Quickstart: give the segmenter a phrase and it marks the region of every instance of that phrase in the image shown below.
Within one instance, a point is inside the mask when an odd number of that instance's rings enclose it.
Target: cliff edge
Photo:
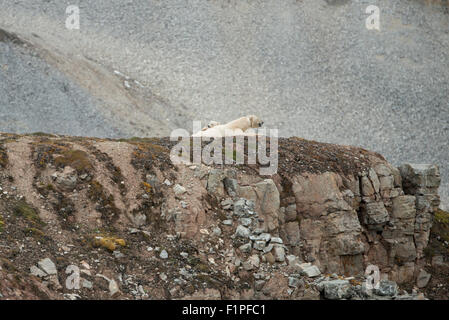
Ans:
[[[170,160],[170,151],[175,143],[166,138],[116,140],[35,134],[31,135],[0,134],[0,298],[13,299],[31,298],[76,299],[422,299],[424,292],[432,298],[447,297],[447,284],[440,285],[433,273],[447,272],[448,240],[444,237],[449,220],[447,213],[438,209],[440,176],[438,166],[423,164],[405,164],[396,169],[380,155],[360,148],[327,144],[295,138],[279,139],[278,171],[274,176],[260,176],[256,165],[174,165]],[[372,291],[367,280],[374,279]],[[439,223],[436,231],[434,221]]]

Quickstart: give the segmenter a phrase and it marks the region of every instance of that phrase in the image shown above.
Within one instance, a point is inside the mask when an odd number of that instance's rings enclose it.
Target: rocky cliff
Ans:
[[[320,143],[297,138],[279,139],[279,168],[274,176],[260,176],[256,165],[172,165],[170,151],[174,144],[167,139],[140,139],[118,140],[53,136],[44,134],[24,135],[1,134],[0,140],[0,297],[13,299],[34,298],[75,299],[79,298],[162,299],[328,299],[423,298],[419,291],[427,287],[431,277],[430,260],[446,269],[448,239],[439,237],[440,246],[430,254],[428,248],[435,212],[439,212],[441,220],[447,219],[446,213],[438,211],[440,177],[437,165],[405,164],[396,169],[380,155],[360,148]],[[365,270],[370,264],[380,269],[379,286],[371,290],[367,289]]]

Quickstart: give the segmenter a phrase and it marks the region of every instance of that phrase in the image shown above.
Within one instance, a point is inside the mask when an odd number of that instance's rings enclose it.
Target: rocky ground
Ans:
[[[0,41],[0,132],[38,132],[115,138],[137,136],[168,136],[173,128],[192,129],[192,120],[227,122],[245,114],[258,114],[269,128],[278,128],[282,137],[297,136],[331,143],[355,145],[379,152],[395,165],[408,161],[439,164],[443,180],[440,190],[442,205],[449,206],[449,174],[447,144],[449,118],[447,97],[449,77],[447,52],[449,47],[448,2],[444,0],[378,0],[371,3],[357,0],[233,1],[172,0],[168,1],[79,0],[80,30],[65,29],[67,3],[55,0],[0,0],[0,28],[16,34],[30,44],[26,49]],[[367,6],[373,4],[380,8],[380,31],[368,30],[365,25]]]
[[[1,134],[0,140],[0,294],[3,299],[309,299],[448,299],[448,238],[449,214],[439,209],[437,192],[440,179],[438,168],[432,165],[404,165],[396,169],[380,155],[360,148],[327,144],[295,138],[279,140],[279,170],[274,176],[259,176],[260,165],[207,166],[203,164],[173,165],[168,155],[174,144],[167,139],[132,139],[120,140],[81,138],[41,134],[31,135]],[[371,291],[367,286],[365,269],[370,263],[380,268],[380,285]]]

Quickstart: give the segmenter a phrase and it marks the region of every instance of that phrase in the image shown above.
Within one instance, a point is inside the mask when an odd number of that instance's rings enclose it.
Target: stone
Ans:
[[[224,177],[225,178],[223,170],[216,169],[212,169],[209,173],[207,181],[207,185],[206,188],[209,194],[211,194],[217,196],[223,196],[225,195],[225,191],[223,181]]]
[[[43,271],[37,267],[35,266],[31,266],[30,271],[32,275],[42,278],[46,276],[48,275]]]
[[[275,261],[280,262],[284,262],[285,260],[285,249],[281,246],[275,246],[274,249],[274,255]]]
[[[261,233],[256,236],[252,235],[250,236],[250,240],[255,241],[260,241],[269,242],[271,238],[271,235],[268,233]]]
[[[375,193],[379,193],[380,189],[380,182],[378,177],[374,169],[372,168],[371,167],[368,173],[368,176],[371,182],[374,189]]]
[[[110,280],[109,283],[109,293],[111,297],[115,296],[119,291],[119,288],[117,282],[114,280]]]
[[[271,238],[270,242],[274,244],[283,244],[283,240],[281,238],[277,237],[271,237]]]
[[[243,253],[250,253],[252,249],[252,247],[251,242],[244,244],[239,247],[239,250]]]
[[[221,222],[225,225],[231,226],[233,224],[233,220],[227,219],[228,220],[224,220]]]
[[[296,204],[294,204],[287,206],[285,209],[285,222],[291,222],[296,221],[297,217]]]
[[[212,235],[216,237],[218,237],[222,234],[222,230],[218,227],[214,227],[212,231]]]
[[[394,187],[394,177],[392,176],[384,176],[379,178],[380,186],[380,191],[392,190]]]
[[[255,283],[255,290],[257,291],[261,291],[263,288],[266,282],[265,280],[256,280]]]
[[[297,277],[294,277],[292,276],[288,278],[288,286],[294,288],[295,288],[299,287],[300,281]]]
[[[254,241],[254,249],[261,251],[263,251],[266,246],[266,242],[262,240],[257,240],[259,241]]]
[[[236,179],[232,179],[227,177],[225,177],[223,181],[226,192],[230,195],[228,196],[234,197],[237,195],[238,183]]]
[[[82,279],[82,287],[88,289],[93,289],[93,284],[92,282],[85,279]]]
[[[288,243],[287,244],[291,246],[297,246],[300,244],[300,240],[299,223],[296,221],[292,222],[289,222],[285,224],[285,230],[287,238]]]
[[[406,194],[429,194],[436,193],[441,181],[439,169],[438,165],[430,164],[407,164],[400,165],[399,169],[402,179],[403,188]]]
[[[397,295],[398,293],[398,286],[395,281],[385,280],[380,280],[378,288],[374,287],[373,292],[375,294],[381,296],[388,296],[393,297]]]
[[[338,280],[334,280],[324,281],[320,283],[321,287],[324,293],[324,297],[327,299],[335,300],[346,299],[350,298],[352,294],[351,291],[351,285],[349,281],[348,280],[344,280],[336,279]]]
[[[267,253],[272,251],[274,247],[274,244],[269,243],[263,250],[264,253]]]
[[[146,224],[147,218],[145,214],[141,213],[137,213],[132,216],[133,222],[135,226],[140,227]]]
[[[160,255],[159,255],[161,259],[167,259],[168,257],[168,253],[165,249],[161,251]]]
[[[252,222],[253,221],[249,218],[240,218],[239,220],[242,225],[246,227],[250,226]]]
[[[423,269],[421,269],[417,277],[417,284],[418,288],[425,288],[428,284],[431,278],[431,274],[430,274]]]
[[[260,263],[260,259],[258,255],[252,255],[252,256],[248,258],[248,260],[243,263],[243,268],[247,271],[251,271],[251,270],[259,268]]]
[[[255,184],[254,187],[261,210],[261,214],[264,219],[264,226],[268,231],[272,231],[276,229],[279,225],[280,195],[275,183],[272,179],[266,179],[263,181]]]
[[[364,223],[368,225],[377,225],[386,223],[389,219],[389,215],[383,203],[384,202],[373,202],[369,203],[364,204],[364,212],[365,214],[364,219]]]
[[[238,216],[239,217],[249,217],[255,215],[254,206],[254,202],[243,198],[239,198],[241,199],[236,200],[233,205],[234,209],[234,215]]]
[[[55,265],[51,259],[47,258],[43,259],[38,262],[38,266],[45,272],[49,275],[56,275],[57,273],[57,269]]]
[[[235,235],[236,237],[245,238],[249,238],[251,233],[249,229],[241,225],[239,225],[236,230]]]
[[[234,203],[232,199],[229,198],[224,200],[220,203],[222,207],[225,210],[231,210],[233,206],[233,202]]]
[[[306,263],[302,264],[299,264],[298,267],[299,271],[300,269],[301,274],[306,276],[310,278],[316,277],[322,274],[321,273],[321,272],[317,266],[313,265],[310,264],[312,263]]]
[[[373,196],[375,192],[371,182],[368,177],[364,176],[361,179],[361,181],[362,195],[367,196]]]
[[[184,194],[185,192],[186,194],[186,189],[182,186],[178,184],[176,184],[173,188],[173,190],[175,194],[175,196],[179,197],[180,196]]]
[[[392,216],[397,219],[411,219],[415,218],[416,214],[415,202],[416,200],[415,196],[407,195],[402,195],[404,196],[399,196],[393,199],[392,204],[393,204],[392,209]]]
[[[264,256],[267,262],[271,264],[274,264],[276,262],[275,258],[271,252],[269,252],[264,255]]]

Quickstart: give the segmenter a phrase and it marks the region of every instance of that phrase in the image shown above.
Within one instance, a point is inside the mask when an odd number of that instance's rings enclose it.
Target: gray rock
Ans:
[[[37,267],[36,266],[32,266],[30,269],[31,274],[38,277],[42,278],[48,275],[43,271]]]
[[[242,225],[246,227],[250,226],[252,222],[253,221],[249,218],[240,218],[239,220]]]
[[[392,297],[397,295],[398,293],[398,288],[397,284],[393,281],[386,280],[382,280],[379,282],[379,286],[377,289],[376,286],[373,290],[373,293],[380,296],[388,296]]]
[[[254,241],[254,249],[261,251],[263,251],[266,246],[266,242],[262,240],[257,240],[259,241]]]
[[[417,284],[418,288],[423,288],[427,286],[431,278],[431,274],[430,274],[423,269],[421,269],[417,277]]]
[[[243,263],[243,268],[247,271],[251,271],[251,270],[259,268],[260,263],[260,259],[258,255],[252,255],[252,256],[248,258],[248,260]]]
[[[292,277],[292,276],[288,278],[288,286],[293,288],[297,288],[299,286],[300,282],[300,280],[296,277]]]
[[[85,279],[82,279],[82,287],[87,289],[91,289],[93,288],[93,284],[92,282]]]
[[[168,253],[165,249],[161,251],[160,255],[159,255],[161,259],[167,259],[168,257]]]
[[[318,267],[309,263],[298,264],[298,269],[299,269],[301,274],[311,278],[321,275],[321,273]]]
[[[274,247],[274,245],[270,243],[270,244],[267,245],[263,250],[264,253],[267,253],[272,251]]]
[[[223,200],[220,204],[221,204],[222,208],[225,210],[231,210],[233,206],[233,200],[228,198],[228,199]]]
[[[348,280],[338,280],[340,279],[336,280],[324,281],[320,283],[321,287],[324,292],[324,297],[327,299],[335,300],[346,299],[350,298],[352,295],[351,285]]]
[[[285,260],[285,249],[281,246],[275,246],[274,249],[274,255],[275,261],[280,262],[284,262]]]
[[[250,200],[247,200],[243,198],[241,198],[234,202],[234,215],[241,217],[250,217],[255,215],[254,208],[254,202]]]
[[[173,190],[175,194],[175,196],[179,197],[180,196],[186,192],[186,189],[182,186],[178,184],[176,184],[173,188]]]
[[[222,234],[222,230],[218,227],[214,227],[212,231],[212,235],[217,237],[221,235]]]
[[[257,291],[261,291],[263,288],[266,282],[265,280],[256,280],[255,283],[255,290]]]
[[[223,181],[226,191],[231,197],[235,197],[237,194],[237,192],[238,184],[236,179],[232,179],[227,177],[225,177]]]
[[[277,237],[271,237],[271,238],[270,242],[274,244],[283,244],[283,240],[281,238]]]
[[[237,237],[245,238],[249,238],[250,236],[250,230],[247,228],[241,225],[239,225],[236,230],[235,235]]]
[[[239,250],[244,253],[250,253],[252,249],[252,247],[251,242],[244,244],[239,247]]]
[[[228,220],[224,220],[221,222],[225,225],[228,225],[229,226],[233,224],[233,220],[227,219]]]
[[[38,262],[38,266],[45,272],[49,275],[56,275],[57,273],[57,269],[55,265],[51,259],[47,258],[43,259]]]
[[[258,235],[253,236],[255,235],[250,236],[250,240],[255,241],[262,241],[269,242],[271,238],[271,235],[268,233],[262,233]]]

